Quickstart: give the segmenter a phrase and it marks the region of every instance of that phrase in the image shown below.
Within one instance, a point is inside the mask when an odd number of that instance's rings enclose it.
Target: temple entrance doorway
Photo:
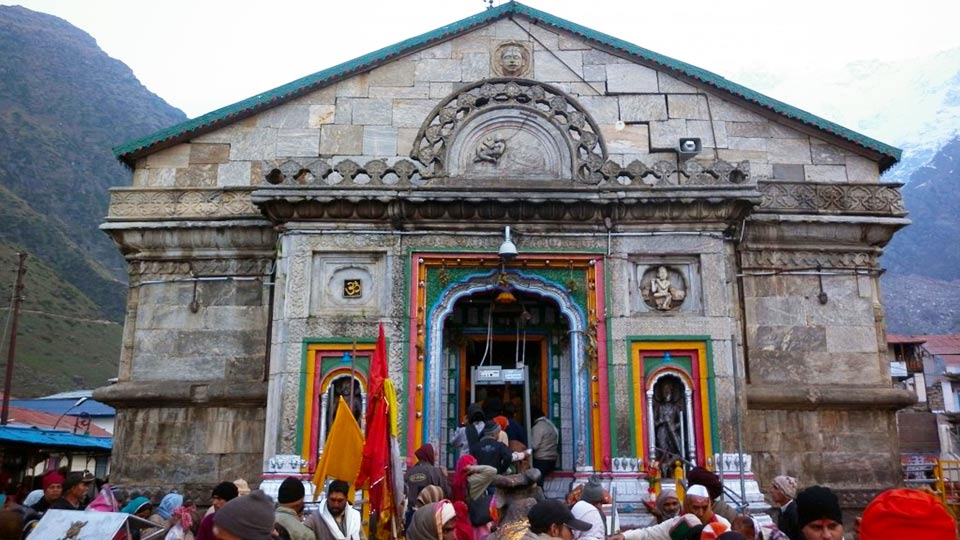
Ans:
[[[524,438],[528,440],[530,425],[535,418],[528,418],[529,410],[541,410],[560,428],[564,417],[571,418],[570,399],[562,400],[561,378],[569,378],[569,322],[553,300],[514,289],[505,299],[499,290],[478,292],[457,301],[444,324],[444,345],[447,372],[453,375],[444,398],[447,415],[443,440],[447,441],[466,416],[469,405],[474,402],[481,404],[488,418],[500,415],[509,416],[523,428]],[[454,467],[459,454],[458,449],[446,444],[444,460],[448,467]],[[563,455],[560,466],[571,463],[571,455]],[[571,441],[561,441],[561,449],[570,447]]]

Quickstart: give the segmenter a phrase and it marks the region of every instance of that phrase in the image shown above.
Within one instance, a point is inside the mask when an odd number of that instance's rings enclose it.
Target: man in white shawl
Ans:
[[[341,480],[333,480],[327,490],[325,502],[321,506],[320,512],[315,512],[308,517],[305,524],[314,532],[317,540],[365,540],[362,531],[360,513],[348,503],[349,484]]]

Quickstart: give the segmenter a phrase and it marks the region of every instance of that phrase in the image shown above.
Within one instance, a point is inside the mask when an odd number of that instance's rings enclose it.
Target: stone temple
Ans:
[[[901,151],[693,66],[513,2],[312,75],[117,148],[117,156],[133,169],[132,186],[113,189],[105,230],[126,257],[130,279],[119,381],[95,394],[117,408],[113,481],[150,490],[178,488],[205,500],[216,482],[242,477],[256,483],[282,469],[312,476],[339,396],[349,398],[357,415],[365,408],[366,373],[380,322],[386,330],[391,375],[399,390],[403,456],[427,441],[436,445],[442,464],[453,466],[457,451],[447,442],[473,400],[512,402],[522,423],[537,406],[560,428],[560,468],[546,486],[556,494],[594,470],[616,485],[621,502],[644,498],[652,461],[684,460],[721,469],[737,494],[742,476],[754,503],[775,474],[835,487],[847,508],[862,507],[873,494],[900,481],[895,411],[912,402],[913,394],[890,388],[884,341],[879,257],[895,231],[908,223],[897,185],[878,181]]]

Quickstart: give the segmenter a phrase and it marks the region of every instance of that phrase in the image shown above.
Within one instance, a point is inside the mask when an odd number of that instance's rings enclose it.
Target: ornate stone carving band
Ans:
[[[760,210],[782,213],[812,213],[877,215],[903,217],[906,213],[899,188],[902,184],[823,183],[799,182],[760,182],[758,187],[763,197]]]
[[[262,170],[268,171],[259,187],[268,189],[270,185],[281,186],[314,186],[331,189],[357,186],[422,187],[436,188],[436,184],[450,185],[449,179],[430,178],[425,169],[406,159],[392,161],[376,159],[360,164],[348,158],[332,164],[328,160],[319,158],[306,161],[287,159],[282,162],[270,161],[261,162]],[[664,160],[658,161],[649,166],[638,160],[634,160],[625,167],[611,161],[604,163],[599,172],[603,180],[596,184],[599,189],[618,190],[627,187],[644,190],[652,188],[670,188],[680,186],[752,186],[750,179],[750,165],[748,160],[733,164],[720,160],[705,164],[693,160],[685,161],[679,168],[676,163]],[[491,178],[501,185],[530,185],[521,178]],[[562,183],[562,179],[558,179],[550,186]]]
[[[172,189],[113,188],[110,193],[110,202],[107,221],[171,219],[198,219],[227,218],[231,219],[261,217],[260,211],[250,202],[250,188],[232,189],[177,188]]]

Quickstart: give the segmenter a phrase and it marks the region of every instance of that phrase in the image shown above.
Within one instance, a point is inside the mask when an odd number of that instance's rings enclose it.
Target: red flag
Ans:
[[[369,499],[372,511],[380,511],[384,505],[384,485],[387,478],[390,452],[389,441],[389,415],[388,404],[384,390],[384,381],[388,376],[384,330],[381,323],[379,330],[379,335],[370,365],[368,393],[369,400],[366,416],[366,434],[360,471],[354,487],[368,489],[370,493]]]

